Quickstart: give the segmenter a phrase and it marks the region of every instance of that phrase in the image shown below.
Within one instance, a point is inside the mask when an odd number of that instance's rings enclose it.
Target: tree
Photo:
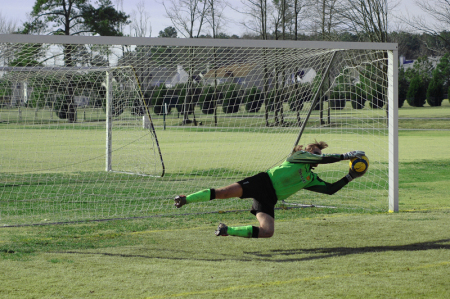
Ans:
[[[440,60],[436,67],[435,71],[436,71],[438,76],[442,78],[442,83],[445,90],[450,86],[450,54],[446,53]]]
[[[38,61],[45,56],[45,48],[40,44],[25,44],[14,51],[13,55],[14,59],[9,62],[9,66],[18,67],[42,66],[42,63]]]
[[[309,0],[292,0],[294,1],[293,8],[294,30],[293,28],[294,34],[294,40],[298,40],[299,22],[299,18],[304,15],[306,19],[306,12],[305,8],[312,5],[307,1]]]
[[[433,71],[431,80],[428,86],[427,93],[427,101],[430,106],[440,106],[444,98],[444,90],[447,90],[449,86],[450,74],[450,66],[449,55],[447,52],[440,60],[436,67]]]
[[[103,35],[123,35],[116,28],[119,23],[123,22],[127,22],[129,16],[122,12],[116,10],[112,5],[111,0],[99,0],[97,8],[91,5],[88,0],[37,0],[33,7],[31,16],[42,21],[52,27],[50,33],[54,34],[73,35],[77,35],[83,33],[89,33]]]
[[[416,54],[419,53],[423,44],[422,42],[421,35],[403,31],[396,32],[391,32],[389,35],[389,41],[398,43],[399,56],[403,56],[409,59],[416,58],[421,55]]]
[[[432,63],[428,59],[428,57],[424,56],[418,58],[416,62],[414,63],[413,68],[408,69],[406,73],[407,78],[409,78],[410,82],[407,94],[407,100],[409,105],[417,107],[423,107],[426,101],[427,89],[430,81],[433,68]]]
[[[447,0],[432,0],[422,1],[416,0],[415,3],[424,13],[419,16],[403,16],[401,17],[404,23],[414,29],[428,34],[432,36],[436,37],[444,42],[447,49],[450,47],[450,35],[446,34],[441,34],[447,31],[450,25],[450,2]],[[429,22],[430,18],[434,20],[433,22]]]
[[[20,27],[17,31],[17,33],[22,34],[30,34],[30,35],[34,34],[39,35],[45,33],[45,32],[47,25],[41,20],[37,19],[33,19],[29,21],[28,21],[23,24],[23,27]]]
[[[212,38],[218,38],[219,33],[220,35],[220,30],[225,20],[224,14],[223,13],[227,5],[227,3],[223,0],[206,0],[208,3],[208,10],[206,16],[206,20],[208,23],[212,31]],[[223,32],[222,35],[224,34]]]
[[[258,112],[260,109],[264,101],[261,91],[256,87],[252,87],[246,91],[244,96],[245,110],[248,112]]]
[[[388,0],[340,0],[339,15],[343,22],[350,32],[360,33],[371,42],[388,42],[388,20],[392,10],[396,4]]]
[[[412,79],[415,75],[419,75],[419,77],[424,78],[428,81],[431,77],[433,69],[433,65],[432,64],[429,60],[427,56],[420,56],[416,61],[413,66],[413,68],[408,70],[409,71],[408,76]]]
[[[330,95],[329,104],[331,109],[336,110],[342,110],[345,106],[346,100],[351,99],[351,88],[353,84],[352,79],[350,75],[350,71],[347,69],[343,69],[337,77],[336,76],[335,84]]]
[[[338,0],[312,0],[309,5],[308,14],[311,21],[310,24],[310,30],[318,34],[320,40],[332,40],[336,39],[335,35],[340,30],[341,21],[337,17],[338,10],[337,9]]]
[[[409,82],[406,76],[405,68],[401,67],[400,66],[398,73],[398,106],[400,109],[403,105],[406,99],[409,86]]]
[[[110,0],[100,0],[98,9],[89,4],[89,0],[37,0],[33,8],[31,15],[33,18],[33,24],[45,24],[45,27],[51,26],[50,34],[71,35],[78,35],[83,33],[87,33],[103,35],[124,35],[116,29],[120,23],[126,23],[129,16],[122,12],[115,10],[112,5]],[[64,60],[66,66],[75,66],[72,57],[74,46],[70,45],[64,45]]]
[[[8,20],[2,13],[0,10],[0,34],[10,34],[16,31],[17,27],[17,23],[16,22],[12,20]]]
[[[426,96],[427,103],[431,106],[441,106],[442,100],[443,102],[444,96],[443,80],[440,76],[436,70],[433,72],[433,76],[428,86]]]
[[[122,32],[117,29],[121,23],[126,23],[129,16],[122,12],[116,10],[112,5],[110,0],[99,0],[99,6],[95,7],[90,4],[89,0],[36,0],[31,13],[33,20],[29,26],[29,30],[35,29],[34,24],[41,24],[46,28],[51,27],[50,33],[62,35],[78,35],[83,33],[87,33],[103,35],[122,35]],[[76,112],[76,105],[74,99],[72,83],[68,77],[69,82],[66,89],[67,93],[63,100],[61,107],[68,110],[60,113],[60,117],[66,118],[71,122],[75,122]],[[65,44],[63,50],[65,66],[72,67],[76,65],[75,57],[77,48],[75,45]]]
[[[200,0],[170,0],[162,2],[166,12],[166,16],[170,19],[173,25],[177,31],[187,38],[196,38],[200,36],[203,26],[206,20],[206,14],[208,10],[208,1]]]
[[[170,0],[162,3],[166,11],[166,15],[170,20],[177,31],[187,38],[198,38],[202,32],[203,26],[206,21],[206,15],[209,9],[209,1],[201,0]],[[190,108],[194,102],[195,90],[193,78],[194,76],[194,66],[193,62],[195,58],[195,51],[191,46],[189,49],[189,57],[187,60],[188,84],[185,101],[183,105],[183,124],[192,123],[188,118]],[[194,125],[196,125],[195,113],[193,111]]]
[[[97,34],[104,36],[123,36],[123,34],[119,29],[122,23],[129,24],[128,17],[124,12],[118,11],[113,7],[110,0],[99,0],[100,7],[96,7],[86,3],[82,9],[83,27],[86,32]]]
[[[169,26],[159,32],[159,36],[157,37],[170,38],[176,38],[177,36],[177,31],[175,27]]]
[[[151,36],[152,30],[151,23],[149,22],[150,16],[145,9],[145,2],[142,0],[136,4],[136,7],[137,11],[133,11],[132,16],[133,20],[131,23],[131,28],[133,32],[132,36],[139,37],[144,37]]]
[[[260,39],[267,40],[268,38],[268,20],[267,16],[273,8],[267,4],[267,0],[240,0],[243,5],[243,10],[240,12],[251,18],[246,21],[240,23],[244,26],[244,27],[259,35]]]
[[[417,107],[423,107],[424,104],[426,100],[425,98],[426,96],[426,88],[422,78],[417,74],[412,78],[412,79],[409,86],[407,94],[407,101],[410,106]]]

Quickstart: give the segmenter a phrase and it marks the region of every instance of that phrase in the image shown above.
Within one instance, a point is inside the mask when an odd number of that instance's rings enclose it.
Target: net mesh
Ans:
[[[220,200],[186,206],[178,210],[173,207],[173,198],[180,194],[188,194],[202,189],[222,187],[280,164],[289,156],[299,137],[299,145],[325,140],[330,146],[324,153],[343,153],[353,150],[365,150],[370,160],[370,172],[331,197],[301,190],[287,200],[286,205],[305,204],[383,210],[388,208],[388,136],[386,108],[388,79],[387,70],[387,50],[361,50],[251,47],[116,45],[2,43],[0,47],[0,132],[2,139],[0,146],[0,225],[129,217],[249,209],[251,201],[238,199]],[[318,167],[316,171],[323,180],[334,183],[348,172],[348,163],[342,162]]]

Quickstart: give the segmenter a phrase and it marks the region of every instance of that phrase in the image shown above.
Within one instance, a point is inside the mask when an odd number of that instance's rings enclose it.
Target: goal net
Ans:
[[[280,203],[279,207],[319,206],[380,211],[397,209],[397,169],[396,92],[397,52],[393,44],[256,41],[229,40],[110,38],[2,35],[0,39],[0,132],[2,139],[0,146],[0,225],[74,221],[240,210],[249,209],[251,202],[247,199],[218,200],[174,209],[172,200],[176,195],[192,193],[201,189],[222,187],[280,164],[291,154],[294,145],[326,140],[329,146],[323,153],[343,153],[353,150],[365,150],[370,160],[369,172],[332,196],[303,191]],[[329,165],[320,165],[315,172],[325,181],[334,182],[348,173],[348,163],[342,162]]]

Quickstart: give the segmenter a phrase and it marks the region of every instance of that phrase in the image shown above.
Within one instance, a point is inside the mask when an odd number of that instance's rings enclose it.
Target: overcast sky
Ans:
[[[8,20],[15,20],[19,26],[20,25],[27,20],[27,14],[29,14],[36,0],[2,0],[2,4],[0,7],[0,16]],[[160,30],[172,25],[169,19],[165,17],[165,11],[163,6],[160,2],[164,0],[145,0],[145,10],[150,17],[151,28],[152,28],[151,36],[154,37],[158,36]],[[245,30],[239,23],[245,16],[231,9],[226,9],[226,16],[231,20],[223,31],[230,35],[235,34],[240,35],[246,32]],[[401,13],[406,14],[407,12],[411,15],[416,15],[421,13],[421,10],[417,8],[413,0],[401,0],[400,4],[397,8],[397,14]],[[137,11],[137,4],[143,0],[123,0],[123,9],[126,13],[131,15],[133,11]],[[226,0],[233,7],[238,9],[242,5],[240,0]],[[116,3],[116,0],[112,0],[112,3]],[[124,32],[125,34],[129,34],[129,32]]]

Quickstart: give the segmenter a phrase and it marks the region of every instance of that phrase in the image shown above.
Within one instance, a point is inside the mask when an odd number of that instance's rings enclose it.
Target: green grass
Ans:
[[[250,200],[232,200],[187,206],[168,216],[148,217],[159,213],[150,208],[154,202],[136,212],[136,202],[142,205],[152,192],[166,197],[186,188],[208,187],[211,181],[203,172],[174,158],[185,129],[172,129],[158,132],[170,171],[164,180],[145,177],[123,184],[128,175],[111,173],[104,180],[103,163],[90,163],[69,174],[55,172],[27,173],[34,165],[21,165],[22,173],[1,175],[0,223],[6,224],[4,209],[14,207],[26,215],[14,214],[18,221],[45,224],[36,226],[0,227],[0,298],[343,298],[447,298],[450,291],[448,281],[450,266],[450,239],[448,233],[450,210],[448,195],[450,191],[450,140],[446,131],[429,130],[425,131],[406,130],[399,133],[400,170],[399,175],[400,213],[385,213],[387,204],[377,193],[378,187],[368,186],[362,179],[353,183],[360,198],[353,199],[342,190],[342,195],[317,199],[323,203],[337,208],[297,208],[281,207],[276,212],[276,230],[272,239],[251,239],[214,237],[213,231],[219,222],[235,225],[257,225],[256,219],[247,211]],[[255,145],[251,150],[258,156],[269,156],[274,147],[264,147],[264,137],[290,141],[295,134],[251,133],[239,132],[239,136]],[[264,163],[256,159],[247,164],[237,161],[201,167],[230,176],[230,182],[246,174],[254,163],[263,167]],[[400,117],[441,118],[450,114],[450,106],[445,103],[440,109],[429,107],[419,108],[404,107],[399,110]],[[217,155],[233,161],[233,133],[226,129],[219,135],[232,145],[217,149]],[[208,138],[196,140],[198,135],[190,131],[189,136],[199,148],[219,144],[212,132],[198,130]],[[56,225],[47,223],[68,220],[93,219],[91,213],[98,213],[105,218],[116,218],[120,215],[133,215],[133,219],[119,219],[107,221],[83,221]],[[5,153],[18,131],[1,130],[2,138],[0,149]],[[75,134],[94,137],[92,142],[104,135],[103,131],[85,126]],[[37,132],[44,142],[59,130],[42,130],[30,125],[26,133]],[[383,167],[383,159],[372,152],[371,171],[374,176]],[[306,202],[317,198],[306,192],[293,197],[292,202]],[[169,199],[161,199],[157,207],[174,211]],[[202,159],[202,154],[195,147],[186,154],[193,159]],[[334,146],[344,149],[346,136],[332,140]],[[347,166],[342,163],[336,172],[325,172],[331,178],[341,174]],[[404,129],[416,129],[416,123],[399,121]],[[57,163],[50,157],[42,163],[48,167],[58,167]],[[108,201],[107,196],[112,189],[118,195],[116,201]],[[65,146],[76,146],[69,138],[61,144],[63,154]],[[95,201],[99,208],[94,212],[85,207]],[[34,151],[22,147],[22,155],[29,156]],[[211,213],[232,208],[240,211],[223,213]],[[102,155],[104,145],[102,140],[98,146],[98,154]],[[427,120],[425,123],[441,124],[442,120]],[[312,138],[318,133],[313,130],[305,136]],[[86,158],[98,155],[95,151],[86,154]],[[42,194],[55,194],[53,198],[44,198]],[[159,180],[159,185],[149,184],[153,180]],[[2,160],[3,169],[9,165]],[[88,185],[89,181],[103,183]],[[85,189],[77,194],[82,184]],[[58,212],[67,211],[57,218]],[[11,152],[8,161],[15,157]],[[376,144],[378,138],[369,141]]]
[[[450,239],[447,235],[449,210],[393,214],[375,214],[307,212],[303,210],[277,212],[277,216],[287,216],[290,220],[278,219],[275,237],[268,240],[252,240],[236,238],[218,238],[212,234],[218,220],[204,215],[184,218],[182,228],[178,219],[119,221],[103,223],[43,227],[11,228],[1,230],[3,243],[0,250],[3,259],[1,279],[8,282],[0,291],[1,298],[33,298],[48,297],[85,298],[255,298],[343,297],[358,298],[446,298],[449,290],[448,281]],[[221,214],[220,219],[232,223],[246,222],[232,214]],[[284,214],[296,213],[295,220]],[[255,223],[253,219],[245,223]]]
[[[58,130],[52,126],[32,125],[21,127],[18,123],[1,129],[5,141],[0,146],[2,157],[2,170],[0,182],[4,187],[0,194],[1,225],[58,222],[174,214],[170,199],[179,194],[190,193],[201,189],[225,185],[270,168],[282,162],[287,156],[298,133],[298,128],[285,130],[268,128],[254,131],[237,132],[231,129],[211,129],[170,128],[166,130],[158,130],[158,138],[163,156],[166,173],[164,178],[130,176],[118,173],[105,173],[105,130],[87,126],[82,123]],[[362,208],[372,211],[386,210],[386,168],[387,154],[374,151],[371,155],[371,172],[357,183],[331,200],[323,195],[311,197],[307,192],[302,192],[291,198],[292,202],[335,206],[341,208]],[[124,170],[128,167],[154,166],[150,173],[158,176],[162,172],[158,154],[148,147],[150,135],[147,131],[120,128],[113,132],[113,170]],[[348,151],[348,143],[355,135],[352,130],[343,132],[328,128],[320,133],[308,131],[302,136],[308,140],[319,138],[329,141],[335,151]],[[247,202],[234,200],[227,202],[214,202],[188,208],[188,212],[249,209]],[[348,163],[339,163],[332,166],[322,166],[321,178],[334,181],[348,169]],[[386,144],[387,138],[384,131],[380,135],[370,132],[359,134],[359,144]],[[147,142],[134,142],[142,137]]]

